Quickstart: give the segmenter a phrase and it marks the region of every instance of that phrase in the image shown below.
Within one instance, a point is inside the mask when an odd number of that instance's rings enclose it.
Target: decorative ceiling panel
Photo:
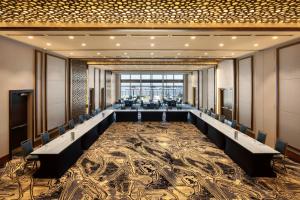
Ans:
[[[242,25],[250,27],[288,27],[293,26],[299,27],[300,21],[300,0],[183,0],[99,0],[0,0],[0,24],[2,27],[13,26],[21,26],[25,27],[38,26],[48,27],[60,25],[63,27],[67,26],[90,27],[145,27],[149,26],[154,27],[172,27],[176,26],[189,27],[207,27],[212,26],[225,27],[223,26],[246,27]]]

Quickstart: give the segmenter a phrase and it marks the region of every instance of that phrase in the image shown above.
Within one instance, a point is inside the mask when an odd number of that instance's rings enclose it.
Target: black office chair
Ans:
[[[82,123],[80,124],[84,123],[85,119],[84,115],[79,115],[79,123]]]
[[[210,110],[208,110],[207,113],[210,117],[212,114]]]
[[[88,120],[92,117],[88,114],[85,114],[84,116],[86,121],[87,120]]]
[[[41,134],[41,140],[43,145],[47,144],[50,140],[50,137],[48,132],[45,132]]]
[[[62,126],[58,127],[58,129],[59,135],[63,135],[65,132],[65,128],[63,124]]]
[[[267,137],[266,133],[265,133],[261,131],[259,131],[257,137],[257,141],[261,142],[261,143],[265,144],[266,138]]]
[[[218,120],[219,118],[219,114],[215,114],[214,117],[214,118]]]
[[[239,127],[240,132],[244,133],[245,135],[246,133],[248,128],[242,124],[240,124],[240,129]]]
[[[204,109],[204,111],[203,112],[207,114],[208,110],[209,109]]]
[[[102,111],[98,108],[95,110],[96,114],[98,114]]]
[[[73,129],[75,126],[74,120],[72,118],[68,123],[68,127],[69,129]]]
[[[23,160],[24,158],[25,164],[23,170],[25,170],[25,168],[29,165],[27,164],[33,163],[33,168],[36,168],[37,166],[37,162],[39,159],[40,158],[36,155],[30,155],[31,152],[33,152],[33,148],[32,141],[30,139],[26,139],[28,140],[23,141],[20,143],[22,150],[23,156]]]
[[[232,120],[231,125],[232,128],[236,129],[237,127],[237,121],[236,120]]]
[[[281,153],[278,155],[274,155],[272,161],[272,166],[274,169],[276,161],[277,162],[280,162],[283,166],[285,172],[287,172],[286,166],[285,165],[286,151],[288,144],[285,142],[279,139],[277,139],[276,142],[275,146],[275,150],[276,150]]]
[[[224,115],[220,115],[219,117],[219,121],[223,123],[225,122],[225,116]]]
[[[91,114],[91,118],[92,117],[96,116],[96,111],[94,109]]]

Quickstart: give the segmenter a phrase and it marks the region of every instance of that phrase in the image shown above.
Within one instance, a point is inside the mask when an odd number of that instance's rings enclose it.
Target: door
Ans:
[[[33,128],[32,129],[33,119],[33,113],[31,108],[33,108],[33,104],[32,100],[33,92],[32,90],[13,90],[9,91],[9,100],[10,98],[9,105],[10,110],[9,114],[10,118],[9,119],[9,148],[10,158],[20,146],[20,143],[25,140],[32,137],[33,136],[32,132]]]

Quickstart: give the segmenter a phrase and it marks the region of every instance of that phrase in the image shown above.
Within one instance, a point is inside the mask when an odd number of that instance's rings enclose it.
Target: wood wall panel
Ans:
[[[208,89],[207,88],[208,93],[207,97],[208,101],[207,99],[207,105],[208,109],[209,109],[213,108],[211,109],[215,110],[215,68],[209,68],[208,71],[207,87]]]
[[[43,91],[44,83],[43,85],[44,77],[44,63],[43,65],[44,59],[43,60],[44,55],[43,52],[39,51],[35,51],[35,119],[36,117],[35,124],[35,135],[34,140],[36,140],[40,135],[43,132],[44,128],[43,123],[44,125],[44,115],[43,117],[44,109],[43,99],[44,93],[43,95],[44,89]]]

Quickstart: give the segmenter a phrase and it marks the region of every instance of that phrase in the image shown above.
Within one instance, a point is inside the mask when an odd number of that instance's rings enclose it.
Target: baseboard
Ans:
[[[7,162],[9,161],[9,156],[10,158],[9,154],[7,155],[6,155],[0,158],[0,167],[4,166],[6,163]]]
[[[288,147],[286,153],[287,157],[292,160],[298,163],[300,163],[300,152],[296,149],[292,147]]]

